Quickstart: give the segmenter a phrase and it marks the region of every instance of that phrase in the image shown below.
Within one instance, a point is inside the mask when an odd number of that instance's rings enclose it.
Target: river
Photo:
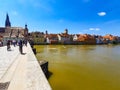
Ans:
[[[49,79],[48,80],[53,90],[120,90],[120,45],[42,45],[38,46],[35,46],[38,52],[37,55],[36,55],[39,60],[47,60],[49,63],[49,70],[51,73],[51,75]]]

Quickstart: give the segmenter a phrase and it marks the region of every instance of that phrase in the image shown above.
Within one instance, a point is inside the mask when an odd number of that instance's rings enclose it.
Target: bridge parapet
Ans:
[[[27,54],[28,63],[27,68],[27,84],[28,90],[51,90],[51,88],[42,70],[33,52],[30,45],[28,45]]]

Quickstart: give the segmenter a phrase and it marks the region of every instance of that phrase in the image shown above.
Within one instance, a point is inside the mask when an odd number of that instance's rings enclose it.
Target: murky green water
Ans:
[[[49,45],[47,46],[35,46],[40,49],[38,49],[39,53],[37,54],[37,58],[39,58],[41,60],[45,60],[49,61],[49,71],[53,73],[49,79],[50,84],[53,89],[54,90],[120,90],[120,45],[77,45],[66,45],[68,46],[60,45]]]

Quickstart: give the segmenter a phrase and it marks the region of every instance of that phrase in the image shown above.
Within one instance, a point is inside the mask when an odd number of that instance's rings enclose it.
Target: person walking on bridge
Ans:
[[[10,44],[10,40],[8,40],[7,43],[7,51],[10,51],[10,47],[11,49]]]
[[[23,46],[23,43],[21,39],[19,42],[19,50],[22,55],[23,52],[23,48],[22,50]]]

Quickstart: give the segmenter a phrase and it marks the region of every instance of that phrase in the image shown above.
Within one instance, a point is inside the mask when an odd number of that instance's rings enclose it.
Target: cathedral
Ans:
[[[5,27],[0,27],[0,42],[1,40],[4,44],[7,40],[13,40],[13,39],[17,40],[22,39],[27,39],[28,35],[28,29],[26,24],[24,28],[22,27],[11,27],[11,23],[9,17],[8,13],[7,15],[6,13]]]

